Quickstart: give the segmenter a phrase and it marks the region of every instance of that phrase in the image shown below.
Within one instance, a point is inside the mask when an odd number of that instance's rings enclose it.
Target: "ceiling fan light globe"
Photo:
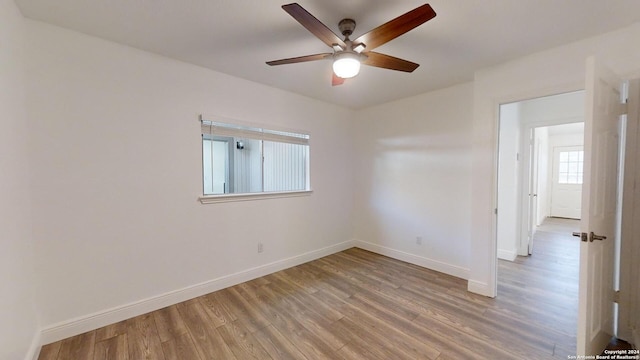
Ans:
[[[355,76],[359,73],[361,63],[356,55],[348,53],[344,53],[336,56],[333,65],[333,70],[336,75],[337,76],[344,79],[351,78]]]

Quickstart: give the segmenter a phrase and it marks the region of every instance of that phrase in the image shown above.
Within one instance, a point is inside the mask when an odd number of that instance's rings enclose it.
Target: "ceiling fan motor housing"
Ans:
[[[356,26],[356,22],[352,19],[347,18],[342,20],[338,23],[339,29],[343,36],[347,38],[352,34]]]

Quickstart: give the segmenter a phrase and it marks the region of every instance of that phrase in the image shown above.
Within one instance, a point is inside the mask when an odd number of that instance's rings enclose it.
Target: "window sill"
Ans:
[[[208,195],[199,197],[199,201],[203,204],[207,204],[227,202],[247,201],[280,198],[295,197],[308,196],[312,194],[312,190],[305,190],[303,191],[273,192],[259,193],[228,194],[222,195]]]

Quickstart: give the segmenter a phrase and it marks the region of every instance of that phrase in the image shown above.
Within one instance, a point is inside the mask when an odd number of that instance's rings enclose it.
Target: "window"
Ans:
[[[214,195],[248,194],[310,191],[309,168],[309,135],[227,123],[202,119],[203,194],[207,196]]]
[[[583,178],[583,160],[584,152],[581,150],[577,151],[563,151],[559,152],[559,157],[558,184],[582,184]]]

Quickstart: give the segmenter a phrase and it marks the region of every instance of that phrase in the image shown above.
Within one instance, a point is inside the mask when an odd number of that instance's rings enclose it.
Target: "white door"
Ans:
[[[223,194],[231,192],[229,177],[230,172],[229,169],[230,165],[229,156],[229,140],[209,139],[203,139],[203,171],[204,195]]]
[[[620,79],[590,57],[587,61],[585,113],[584,174],[583,186],[581,232],[589,239],[580,243],[580,271],[577,344],[577,355],[594,355],[601,354],[613,333],[613,294],[614,240],[616,219],[618,136],[618,123],[623,107],[620,103]],[[607,238],[599,241],[595,236]]]
[[[581,200],[583,176],[583,146],[558,146],[553,148],[551,203],[550,215],[554,217],[577,219],[581,219]]]

